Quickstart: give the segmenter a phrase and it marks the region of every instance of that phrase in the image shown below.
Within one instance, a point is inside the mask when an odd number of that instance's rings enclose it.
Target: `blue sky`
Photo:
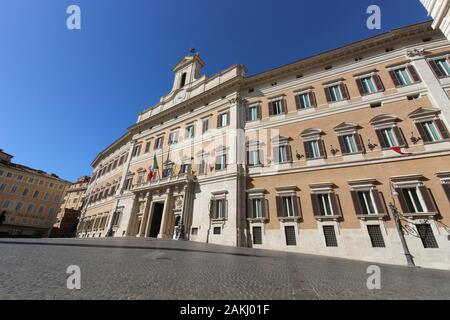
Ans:
[[[57,174],[73,182],[79,176],[91,173],[90,164],[97,154],[125,132],[127,127],[134,123],[139,112],[154,104],[170,90],[172,82],[171,68],[194,46],[206,62],[205,73],[211,75],[237,63],[246,65],[251,75],[327,50],[399,27],[428,20],[425,10],[418,0],[324,0],[320,1],[254,0],[67,0],[0,0],[0,148],[13,155],[16,162]],[[66,28],[66,8],[72,4],[79,5],[82,11],[82,30],[71,31]],[[380,5],[382,12],[382,30],[370,30],[366,28],[366,8],[372,4]]]

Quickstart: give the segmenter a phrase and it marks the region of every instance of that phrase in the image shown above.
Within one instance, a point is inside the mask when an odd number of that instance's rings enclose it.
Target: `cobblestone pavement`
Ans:
[[[190,242],[149,239],[50,239],[34,240],[0,239],[0,299],[450,299],[450,272],[427,269],[413,269],[399,266],[381,265],[381,290],[368,290],[366,283],[369,276],[367,268],[371,263],[309,255],[243,248],[237,248]],[[69,265],[78,265],[81,269],[81,290],[68,290],[66,284],[67,277],[66,270]]]

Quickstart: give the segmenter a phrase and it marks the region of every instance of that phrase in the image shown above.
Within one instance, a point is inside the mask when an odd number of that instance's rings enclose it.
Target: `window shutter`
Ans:
[[[230,116],[230,111],[229,111],[225,114],[227,114],[227,125],[226,123],[227,126],[230,125],[230,119],[231,121]]]
[[[341,215],[341,212],[337,195],[335,195],[337,194],[333,192],[331,193],[330,194],[330,200],[333,210],[334,215]]]
[[[304,142],[305,155],[306,159],[311,159],[311,156],[310,151],[308,146],[308,142]]]
[[[287,113],[287,111],[286,100],[284,99],[282,99],[280,100],[282,112],[283,114],[286,113]]]
[[[401,188],[395,188],[396,193],[397,191],[399,202],[400,202],[400,206],[404,214],[405,213],[411,213],[408,211],[410,211],[406,203],[406,201],[403,193]]]
[[[341,82],[340,86],[344,100],[349,100],[350,98],[350,97],[346,84],[342,83]]]
[[[257,163],[262,165],[264,164],[263,151],[261,148],[259,151],[258,149],[259,157],[259,163]]]
[[[295,98],[296,104],[296,108],[299,110],[301,107],[300,99],[300,95],[296,95]]]
[[[273,147],[272,152],[273,150],[273,160],[275,163],[279,163],[280,159],[279,158],[279,147]]]
[[[332,100],[330,89],[331,88],[328,87],[324,88],[325,93],[326,97],[326,98],[329,103],[333,101]]]
[[[216,219],[215,201],[214,200],[210,200],[210,215],[211,219]]]
[[[403,134],[400,128],[398,127],[393,127],[393,130],[398,142],[400,147],[404,147],[407,146],[407,145],[404,138]]]
[[[445,124],[444,123],[441,119],[437,119],[436,118],[435,123],[439,130],[444,140],[445,139],[449,139],[450,137],[450,135]]]
[[[251,156],[250,158],[250,151],[247,151],[247,162],[249,166],[252,166],[253,164],[253,160]]]
[[[376,73],[373,77],[373,80],[377,88],[378,92],[382,92],[385,91],[385,88],[379,75],[377,74]]]
[[[217,116],[217,128],[220,128],[221,124],[220,122],[221,118],[221,116],[219,113]]]
[[[312,193],[311,196],[311,201],[313,210],[313,214],[316,216],[320,216],[321,214],[319,207],[318,196],[317,194]]]
[[[438,78],[442,78],[444,75],[440,70],[437,65],[435,61],[433,60],[429,60],[428,62],[431,68],[435,74]]]
[[[286,150],[287,161],[290,162],[292,162],[292,155],[291,146],[289,145],[287,145]]]
[[[258,119],[262,119],[261,105],[257,105],[257,117]]]
[[[441,185],[443,186],[443,187],[447,197],[450,203],[450,185],[449,183],[445,183]]]
[[[269,102],[268,105],[269,110],[269,114],[270,116],[274,115],[274,113],[273,102]]]
[[[366,94],[363,87],[362,80],[360,79],[356,79],[356,81],[359,91],[361,95],[365,95]]]
[[[301,215],[299,201],[300,201],[299,198],[300,197],[294,196],[292,198],[293,203],[294,215],[296,217],[300,217]]]
[[[431,192],[424,186],[419,186],[419,190],[425,203],[427,208],[427,212],[433,213],[438,211],[436,207],[432,198]]]
[[[352,199],[355,209],[355,211],[357,215],[361,215],[363,213],[360,201],[359,200],[358,194],[357,191],[351,191],[351,195]]]
[[[375,131],[380,144],[381,148],[387,148],[387,146],[383,137],[382,133],[380,129],[376,129]]]
[[[418,122],[417,124],[416,122],[416,126],[421,137],[423,142],[425,143],[430,142],[430,141],[429,137],[425,134],[425,131],[423,127],[423,123]]]
[[[420,82],[421,82],[421,80],[414,66],[410,65],[407,66],[409,67],[407,67],[410,74],[412,78],[415,83]]]
[[[395,73],[396,72],[392,70],[390,71],[389,72],[389,73],[396,88],[397,87],[401,86],[401,84]]]
[[[347,149],[344,141],[344,137],[342,136],[338,136],[339,144],[343,155],[348,154],[348,150]]]
[[[251,115],[250,108],[248,105],[246,108],[246,121],[250,121],[251,119]]]
[[[227,220],[228,220],[228,200],[225,199],[224,202],[224,219]]]
[[[322,139],[318,141],[320,142],[318,143],[321,157],[326,158],[326,153],[324,141]]]
[[[364,144],[362,140],[362,138],[360,134],[356,133],[357,134],[354,134],[355,141],[358,152],[364,152]]]
[[[315,93],[312,91],[309,92],[309,97],[311,102],[311,106],[314,107],[318,106],[317,105],[316,96],[315,98]]]
[[[277,196],[276,199],[277,215],[277,217],[283,217],[285,216],[283,210],[282,202],[282,198],[279,196]]]
[[[373,197],[375,204],[376,207],[379,214],[385,214],[386,212],[386,210],[384,202],[381,196],[381,193],[377,190],[371,190],[371,193]]]

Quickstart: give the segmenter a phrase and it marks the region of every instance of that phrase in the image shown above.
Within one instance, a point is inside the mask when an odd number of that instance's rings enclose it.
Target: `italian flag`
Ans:
[[[153,165],[149,168],[148,181],[154,180],[157,176],[158,171],[159,169],[156,155],[155,153],[153,161]]]

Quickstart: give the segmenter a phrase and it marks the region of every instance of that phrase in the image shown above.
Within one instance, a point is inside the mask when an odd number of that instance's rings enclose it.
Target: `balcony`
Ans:
[[[157,189],[157,188],[180,184],[187,184],[196,180],[196,176],[191,173],[179,173],[181,174],[174,175],[156,180],[149,181],[138,184],[133,185],[130,189],[131,192],[143,191],[151,189]]]

